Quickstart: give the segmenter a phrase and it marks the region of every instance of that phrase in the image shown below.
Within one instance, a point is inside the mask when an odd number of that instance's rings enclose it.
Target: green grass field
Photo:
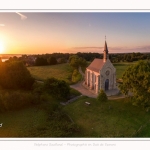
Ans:
[[[125,62],[122,62],[118,63],[113,63],[113,64],[116,69],[116,78],[119,79],[122,77],[124,71],[131,65],[137,63],[135,62],[129,62],[131,63]]]
[[[71,82],[72,70],[70,66],[68,66],[70,65],[66,63],[66,64],[53,65],[49,66],[40,66],[28,67],[28,69],[33,77],[38,80],[44,80],[51,77],[54,77],[58,79],[64,80],[68,83],[70,83]]]
[[[73,70],[72,69],[69,65],[69,64],[65,63],[67,64],[63,64],[48,66],[40,66],[28,67],[28,69],[33,77],[38,80],[44,80],[50,77],[54,77],[58,79],[64,80],[68,83],[71,83],[71,78]],[[127,68],[128,67],[131,65],[136,63],[137,62],[132,62],[130,63],[126,62],[122,62],[120,63],[115,63],[113,64],[116,69],[116,75],[117,79],[121,78],[123,74],[123,73]],[[83,71],[85,70],[84,68]]]
[[[82,130],[82,132],[81,136],[84,137],[149,137],[150,135],[149,124],[150,126],[150,113],[146,113],[145,111],[140,108],[133,106],[128,102],[124,99],[116,100],[111,100],[105,103],[101,103],[96,100],[96,99],[92,98],[82,97],[76,101],[66,106],[64,106],[64,110],[74,121]],[[88,107],[85,103],[86,101],[91,103],[92,104]]]
[[[4,124],[3,125],[0,129],[0,137],[24,137],[28,136],[30,132],[41,126],[45,125],[47,120],[48,115],[47,114],[45,111],[46,110],[39,109],[36,107],[32,107],[30,108],[26,108],[21,110],[15,111],[6,112],[4,113],[0,113],[0,122]]]
[[[79,128],[79,132],[74,132],[68,137],[128,137],[150,137],[150,132],[149,128],[150,124],[150,113],[145,111],[140,108],[131,105],[128,101],[123,99],[117,100],[111,100],[105,103],[99,103],[96,99],[83,96],[77,100],[65,106],[61,106],[63,110],[61,111],[72,119]],[[0,113],[0,120],[3,125],[0,129],[0,137],[61,137],[61,132],[64,136],[67,131],[63,124],[66,121],[60,121],[60,118],[55,117],[55,120],[49,120],[48,122],[49,115],[42,105],[38,105],[36,106],[22,109],[22,110],[13,111],[2,113]],[[92,104],[89,106],[85,104],[86,100]],[[70,124],[66,122],[67,124]]]

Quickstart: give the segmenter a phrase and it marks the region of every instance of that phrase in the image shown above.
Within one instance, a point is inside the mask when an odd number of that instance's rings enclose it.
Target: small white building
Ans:
[[[86,68],[85,75],[85,85],[90,89],[92,90],[97,94],[101,88],[102,89],[105,91],[109,90],[116,89],[116,69],[110,61],[109,58],[108,50],[106,40],[105,42],[103,54],[103,59],[101,59],[95,58],[91,64]]]

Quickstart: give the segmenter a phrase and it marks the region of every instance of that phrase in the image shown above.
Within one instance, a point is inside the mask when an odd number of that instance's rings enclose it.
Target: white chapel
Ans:
[[[109,59],[109,56],[107,44],[106,39],[105,42],[103,54],[103,59],[101,59],[95,58],[91,64],[86,68],[85,75],[85,86],[86,86],[91,90],[92,90],[97,94],[101,88],[102,89],[104,90],[104,91],[116,89],[116,69],[113,65]]]

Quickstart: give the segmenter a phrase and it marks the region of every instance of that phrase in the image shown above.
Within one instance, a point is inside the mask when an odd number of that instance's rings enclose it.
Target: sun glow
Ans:
[[[0,41],[0,53],[3,53],[4,51],[4,45],[2,41]]]

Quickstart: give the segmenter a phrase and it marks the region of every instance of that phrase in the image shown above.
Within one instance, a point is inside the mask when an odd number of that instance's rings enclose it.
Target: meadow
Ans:
[[[19,110],[6,112],[4,113],[0,113],[0,119],[3,125],[0,129],[0,137],[98,137],[102,138],[115,137],[150,137],[150,132],[149,128],[150,124],[150,113],[145,111],[138,107],[136,107],[130,104],[127,99],[110,100],[107,102],[101,103],[94,98],[90,98],[83,96],[75,101],[69,104],[64,106],[60,105],[60,114],[56,111],[54,116],[50,116],[50,113],[48,113],[48,105],[42,104]],[[92,105],[86,105],[85,102],[90,102]]]
[[[36,129],[37,128],[42,126],[46,124],[47,119],[48,115],[45,111],[46,110],[38,109],[38,107],[29,107],[31,108],[26,108],[21,110],[5,112],[6,113],[0,113],[0,122],[4,123],[3,124],[3,125],[0,129],[0,137],[23,137],[27,136],[28,137],[30,132]]]
[[[116,69],[116,78],[119,79],[122,77],[124,71],[131,65],[137,63],[135,62],[129,62],[131,63],[127,62],[122,62],[118,63],[113,63],[113,64]]]
[[[32,137],[70,137],[74,131],[78,131],[78,127],[73,123],[67,115],[61,111],[62,104],[61,106],[60,103],[57,107],[57,105],[53,106],[52,105],[50,101],[46,101],[39,104],[32,106],[16,110],[11,111],[3,112],[0,113],[0,123],[3,123],[1,128],[0,126],[0,137]],[[55,107],[55,109],[53,108],[51,107]]]
[[[134,106],[128,102],[128,99],[108,100],[110,101],[102,103],[97,100],[93,98],[89,98],[84,96],[83,97],[72,103],[64,107],[63,109],[82,130],[81,136],[84,137],[149,137],[150,135],[149,124],[150,126],[150,113],[146,112],[140,108]],[[86,105],[85,102],[89,102],[92,104],[90,105]]]
[[[42,80],[42,81],[48,78],[53,77],[57,78],[58,79],[65,80],[68,84],[72,83],[71,80],[73,71],[71,67],[70,67],[68,63],[64,63],[66,64],[62,64],[47,66],[38,66],[28,67],[28,69],[33,77],[38,80]],[[137,63],[135,62],[121,62],[119,63],[113,63],[113,64],[116,69],[116,78],[119,79],[122,77],[124,71],[131,65]],[[84,67],[83,72],[85,72],[85,68]],[[88,62],[88,66],[90,63],[91,62]]]
[[[35,66],[26,68],[30,71],[30,72],[33,77],[37,80],[42,80],[42,81],[48,78],[53,77],[58,78],[56,79],[64,80],[68,83],[72,82],[71,81],[72,74],[73,70],[72,69],[69,65],[68,63],[64,63],[66,64],[62,64],[47,66]]]
[[[3,127],[0,128],[0,137],[150,137],[150,132],[149,128],[150,124],[150,112],[147,112],[139,107],[136,107],[131,104],[127,98],[114,100],[110,100],[105,103],[101,103],[96,99],[84,96],[71,103],[67,105],[63,106],[59,104],[59,112],[57,111],[50,117],[50,110],[51,104],[45,102],[38,104],[34,106],[28,107],[18,110],[3,112],[0,113],[0,123],[3,123]],[[70,77],[72,73],[71,67],[67,64],[61,64],[59,65],[48,66],[32,67],[28,67],[28,69],[34,77],[38,80],[44,80],[49,77],[54,77],[65,80],[66,82],[70,83]],[[114,65],[117,70],[117,78],[121,78],[124,71],[127,67],[134,63],[115,63]],[[71,92],[76,95],[80,94],[72,88]],[[90,102],[92,105],[86,105],[85,102]]]

